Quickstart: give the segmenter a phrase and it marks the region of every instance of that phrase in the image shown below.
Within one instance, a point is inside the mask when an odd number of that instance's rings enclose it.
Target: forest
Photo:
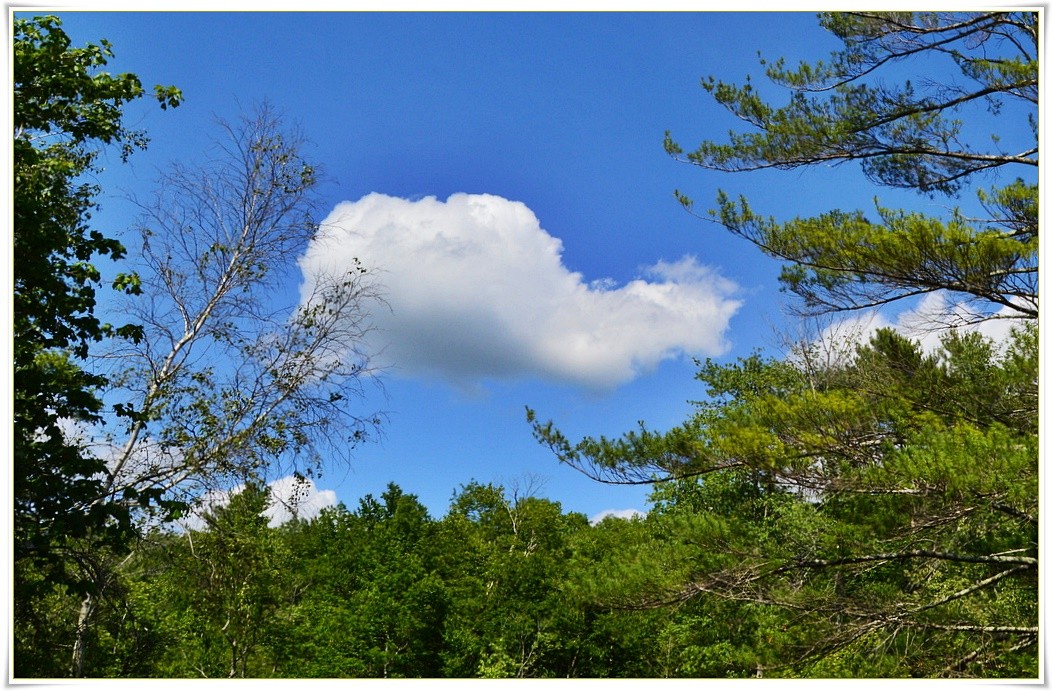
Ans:
[[[136,75],[105,72],[115,48],[106,41],[74,47],[55,16],[13,21],[13,279],[12,678],[1039,678],[1039,604],[1038,57],[1039,11],[955,13],[826,13],[818,19],[843,48],[813,63],[762,62],[765,78],[787,97],[766,102],[753,84],[703,79],[702,90],[739,119],[744,130],[688,148],[667,131],[664,151],[687,167],[739,174],[847,164],[859,166],[870,184],[939,202],[915,208],[832,209],[818,216],[781,220],[758,210],[765,202],[718,192],[707,211],[676,190],[684,209],[719,227],[725,242],[743,242],[784,264],[780,280],[802,320],[833,319],[939,294],[946,306],[924,339],[884,328],[864,342],[817,337],[776,356],[759,351],[731,363],[697,360],[697,398],[683,423],[662,431],[642,423],[618,437],[568,438],[546,411],[527,407],[522,422],[555,459],[601,482],[650,485],[647,514],[590,522],[528,485],[469,483],[451,489],[447,513],[433,517],[407,486],[271,526],[266,480],[282,472],[305,481],[335,458],[347,461],[383,427],[383,414],[364,410],[372,363],[361,347],[370,311],[384,299],[367,266],[325,278],[301,304],[276,313],[263,298],[289,276],[289,260],[318,231],[317,166],[305,157],[304,137],[265,103],[220,126],[221,145],[206,165],[169,169],[144,210],[133,248],[92,226],[104,151],[126,161],[150,139],[124,122],[127,105],[142,98],[168,111],[184,100],[177,86],[144,87]],[[104,289],[128,323],[111,325],[98,313]],[[1006,324],[996,337],[977,328]],[[911,66],[920,77],[895,82]]]

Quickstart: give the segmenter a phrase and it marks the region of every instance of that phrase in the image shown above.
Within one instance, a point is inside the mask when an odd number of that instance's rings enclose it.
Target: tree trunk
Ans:
[[[91,624],[91,620],[95,610],[95,600],[89,593],[83,599],[80,607],[75,635],[71,665],[71,676],[79,678],[83,676],[84,653],[86,645],[86,634]]]

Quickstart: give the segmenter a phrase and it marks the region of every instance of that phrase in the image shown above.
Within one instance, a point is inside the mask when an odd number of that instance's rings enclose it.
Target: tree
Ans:
[[[777,664],[757,658],[767,674],[831,676],[1037,676],[1037,603],[1037,185],[1022,178],[977,194],[991,217],[973,220],[955,208],[944,218],[878,207],[879,223],[859,211],[833,210],[820,216],[783,222],[753,214],[747,202],[720,194],[711,218],[786,263],[781,279],[811,315],[869,308],[936,291],[948,291],[958,301],[944,317],[949,325],[1010,316],[1020,322],[1010,339],[998,345],[977,335],[949,331],[931,353],[898,333],[882,331],[868,344],[831,349],[833,357],[818,357],[825,343],[804,343],[781,361],[755,355],[731,364],[702,363],[699,374],[709,395],[684,424],[662,433],[643,426],[617,439],[587,438],[574,444],[528,410],[535,435],[565,462],[604,482],[676,483],[697,503],[679,532],[683,540],[703,547],[678,583],[639,588],[630,606],[658,607],[713,598],[775,609],[794,636],[780,644]],[[822,15],[822,24],[845,43],[831,60],[787,70],[781,60],[767,66],[768,77],[792,90],[788,106],[773,107],[761,100],[751,83],[738,87],[710,79],[703,83],[716,99],[759,131],[733,134],[728,144],[705,142],[688,155],[667,135],[666,150],[692,164],[727,172],[855,161],[874,183],[953,197],[988,171],[1036,169],[1036,13],[961,14],[851,13]],[[1024,120],[1031,139],[1008,154],[995,142],[985,149],[971,140],[964,109],[982,110]],[[875,77],[895,64],[922,68],[916,86],[889,87]],[[938,60],[948,60],[960,73],[938,84],[926,76]]]
[[[136,660],[138,676],[159,677],[238,678],[272,675],[271,644],[285,633],[278,612],[285,605],[296,576],[293,555],[277,529],[269,527],[266,510],[273,501],[269,487],[251,482],[202,514],[200,525],[180,532],[168,531],[151,534],[149,544],[138,550],[125,572],[131,612],[140,622],[133,638],[146,639],[149,645]],[[112,627],[110,621],[102,621],[96,629]]]
[[[353,513],[341,506],[325,510],[315,520],[281,528],[284,540],[296,538],[290,550],[295,556],[296,595],[281,614],[283,635],[274,639],[275,676],[323,678],[396,678],[441,676],[440,656],[447,604],[446,587],[436,568],[435,524],[417,498],[391,483],[378,499],[368,494]]]
[[[369,310],[380,300],[361,265],[343,275],[319,277],[300,305],[272,305],[273,296],[290,277],[291,261],[319,231],[315,218],[316,168],[303,159],[303,138],[265,104],[235,125],[220,123],[223,139],[217,142],[216,157],[196,168],[177,165],[162,178],[154,199],[146,203],[140,227],[143,298],[131,300],[127,308],[143,325],[143,339],[113,353],[116,407],[131,423],[113,439],[117,450],[107,478],[106,493],[146,506],[157,496],[185,505],[206,492],[278,470],[308,475],[320,470],[323,450],[344,458],[381,423],[377,415],[356,415],[348,405],[364,395],[363,385],[374,375],[361,345],[369,326]]]
[[[145,134],[124,125],[124,108],[147,93],[134,74],[113,75],[101,70],[114,55],[108,41],[75,49],[55,16],[14,20],[13,67],[14,277],[13,352],[14,559],[18,673],[54,674],[56,670],[38,667],[33,661],[53,660],[54,640],[46,611],[56,600],[55,587],[85,592],[97,585],[95,553],[101,549],[125,550],[133,534],[128,508],[115,501],[101,501],[105,461],[83,446],[70,427],[100,422],[103,406],[99,392],[108,379],[85,364],[99,342],[114,338],[138,338],[141,332],[136,324],[114,327],[95,316],[97,292],[103,276],[93,263],[100,256],[120,261],[125,255],[123,244],[90,224],[99,189],[88,177],[102,169],[97,159],[107,145],[119,148],[122,160],[148,144]],[[162,108],[178,106],[182,97],[175,87],[155,86],[153,91]],[[126,273],[115,276],[113,289],[130,293],[138,292],[138,277]]]
[[[261,664],[259,650],[276,626],[274,614],[281,602],[289,559],[275,533],[269,526],[265,511],[272,500],[268,486],[250,483],[230,497],[229,503],[214,507],[204,516],[205,531],[187,531],[180,568],[170,569],[170,577],[186,579],[182,594],[183,613],[192,617],[192,636],[170,652],[181,656],[181,670],[205,677],[239,678],[258,676],[267,667]]]
[[[803,298],[806,313],[864,309],[935,291],[949,291],[964,306],[956,321],[988,319],[1000,310],[1011,317],[1037,317],[1037,186],[1038,14],[1034,12],[942,13],[825,13],[820,23],[845,43],[828,61],[787,69],[782,59],[765,65],[768,78],[792,91],[788,105],[776,108],[763,101],[750,81],[741,87],[708,78],[702,85],[722,106],[758,131],[732,134],[728,143],[704,142],[689,154],[666,132],[665,149],[680,160],[717,171],[749,171],[859,162],[867,178],[878,185],[914,190],[927,196],[957,195],[978,177],[1000,170],[1018,172],[1019,178],[976,194],[988,217],[972,219],[956,208],[944,218],[876,205],[875,218],[860,210],[832,210],[819,216],[782,222],[756,214],[744,197],[736,201],[722,191],[709,217],[787,264],[781,276],[785,286]],[[902,65],[917,65],[916,77],[895,88],[875,78],[883,72]],[[969,126],[972,119],[1002,128],[1004,136],[981,141]],[[938,82],[929,76],[954,70],[956,74]],[[1020,128],[1000,125],[1005,118],[1015,118]],[[693,201],[677,191],[680,201],[690,209]]]
[[[356,559],[360,560],[356,589],[346,603],[353,610],[354,649],[359,653],[362,669],[356,676],[380,678],[440,677],[440,656],[447,603],[445,584],[436,572],[434,542],[435,524],[415,495],[406,494],[392,482],[377,502],[370,494],[362,500],[357,513],[366,534]]]
[[[768,674],[878,676],[1037,675],[1037,330],[1020,330],[1003,354],[978,335],[947,335],[939,352],[930,354],[896,333],[884,330],[842,367],[814,369],[754,356],[732,365],[707,364],[700,373],[710,397],[687,423],[664,434],[648,431],[616,440],[587,439],[573,446],[548,425],[536,425],[535,432],[565,461],[597,475],[609,466],[626,475],[684,483],[680,492],[659,494],[674,506],[689,500],[688,518],[674,525],[679,540],[695,546],[690,569],[675,583],[644,584],[622,605],[653,608],[712,596],[791,612],[795,627],[792,645],[782,644],[783,659],[762,662]]]
[[[107,379],[83,365],[94,345],[107,338],[138,336],[136,325],[113,327],[95,316],[96,290],[103,278],[93,263],[96,257],[124,258],[122,243],[91,227],[90,220],[99,188],[86,177],[100,169],[97,160],[105,145],[120,147],[122,160],[147,143],[144,133],[126,128],[122,118],[125,106],[146,94],[137,76],[130,74],[113,75],[100,71],[114,54],[108,41],[75,49],[56,16],[14,20],[14,169],[14,557],[48,562],[49,582],[77,580],[64,570],[56,550],[67,538],[86,537],[118,543],[126,539],[129,522],[126,510],[116,502],[97,502],[104,462],[82,447],[69,432],[67,422],[98,422],[102,406],[98,391]],[[176,88],[157,86],[154,92],[162,108],[178,105],[182,96]],[[136,293],[139,284],[132,274],[120,274],[114,279],[113,288]]]
[[[560,589],[566,576],[570,537],[588,526],[581,514],[562,514],[560,504],[531,495],[531,482],[507,496],[503,487],[471,482],[458,492],[440,526],[439,540],[443,562],[441,571],[449,585],[451,604],[445,627],[444,676],[510,678],[575,676],[585,662],[578,663],[581,631],[584,627],[579,610]]]
[[[141,323],[140,337],[106,354],[112,366],[110,401],[126,426],[106,429],[105,443],[111,454],[95,504],[122,503],[141,523],[174,519],[197,502],[232,485],[264,481],[277,471],[307,477],[321,472],[323,460],[344,459],[381,424],[379,414],[357,415],[349,404],[365,396],[364,383],[376,379],[361,345],[369,326],[369,310],[379,299],[362,266],[341,275],[315,277],[314,290],[297,305],[273,304],[273,298],[290,275],[291,261],[320,230],[314,220],[317,170],[302,158],[303,139],[265,104],[235,125],[220,123],[224,138],[216,144],[216,157],[198,167],[176,165],[163,177],[153,200],[144,204],[139,247],[142,296],[132,298],[124,309]],[[80,632],[91,623],[92,603],[90,594],[82,605]]]

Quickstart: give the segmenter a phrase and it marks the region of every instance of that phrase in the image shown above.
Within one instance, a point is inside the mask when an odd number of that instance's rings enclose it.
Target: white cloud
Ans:
[[[280,525],[292,519],[294,515],[302,519],[310,519],[319,515],[322,509],[337,506],[337,494],[332,490],[320,490],[310,478],[299,479],[289,475],[269,483],[272,501],[266,512],[272,526]]]
[[[348,267],[355,257],[379,273],[379,283],[392,310],[375,315],[378,328],[372,348],[383,351],[382,363],[401,375],[435,375],[469,388],[485,378],[504,378],[528,375],[600,389],[610,389],[652,369],[663,360],[684,354],[715,355],[726,351],[725,331],[740,302],[732,298],[738,286],[689,256],[672,263],[662,261],[644,269],[641,277],[620,286],[606,277],[588,281],[562,264],[562,242],[548,234],[528,206],[493,195],[452,194],[445,202],[429,197],[413,201],[372,193],[358,201],[338,204],[322,225],[323,230],[299,261],[305,277],[303,295],[310,294],[315,276]]]
[[[645,512],[635,509],[624,509],[620,510],[608,509],[600,512],[590,519],[591,525],[595,525],[609,517],[626,520],[631,520],[637,518],[642,518],[646,516]]]
[[[268,483],[271,497],[271,503],[264,513],[268,517],[270,526],[275,527],[289,521],[294,515],[302,519],[310,519],[318,516],[323,508],[337,506],[337,496],[333,490],[319,490],[312,479],[287,476]],[[202,530],[205,524],[201,516],[214,508],[227,505],[231,497],[245,489],[243,484],[226,491],[211,491],[203,497],[198,508],[191,512],[180,524],[185,529]]]
[[[913,307],[889,319],[881,311],[870,311],[835,321],[823,330],[818,341],[849,355],[855,344],[868,343],[879,329],[891,328],[911,339],[919,341],[924,352],[933,352],[939,348],[943,336],[950,328],[963,332],[979,332],[996,343],[1006,342],[1013,328],[1020,326],[1020,320],[1009,318],[1017,313],[1007,308],[1002,309],[998,314],[999,318],[975,322],[971,314],[963,306],[950,303],[942,292],[928,293]]]

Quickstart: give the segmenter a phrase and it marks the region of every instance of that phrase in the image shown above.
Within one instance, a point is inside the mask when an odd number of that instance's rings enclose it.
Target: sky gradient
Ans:
[[[143,102],[129,110],[130,124],[148,130],[152,146],[121,166],[115,154],[99,180],[105,190],[96,223],[112,234],[131,227],[135,211],[122,197],[147,194],[159,170],[207,151],[215,117],[231,119],[265,99],[300,128],[311,144],[306,153],[323,171],[323,231],[291,264],[301,272],[274,303],[294,302],[308,292],[315,273],[359,260],[377,275],[389,308],[377,308],[373,349],[386,369],[384,383],[365,404],[388,412],[382,440],[357,449],[352,467],[331,467],[316,483],[316,505],[342,501],[350,507],[394,481],[440,516],[459,486],[473,480],[525,488],[593,518],[605,511],[646,511],[647,487],[602,486],[566,467],[532,438],[524,408],[555,421],[568,437],[618,435],[642,420],[658,430],[681,422],[705,391],[694,379],[694,357],[726,362],[760,349],[775,355],[801,332],[777,283],[779,264],[717,226],[689,215],[673,197],[678,188],[706,210],[719,189],[747,196],[757,211],[786,218],[838,208],[871,208],[875,194],[887,205],[919,202],[905,193],[873,188],[853,167],[730,175],[704,171],[671,159],[661,147],[666,129],[689,150],[704,138],[719,139],[739,124],[698,86],[703,76],[739,82],[752,73],[763,94],[784,96],[765,84],[757,56],[818,60],[837,46],[811,13],[182,13],[57,11],[75,45],[107,38],[114,44],[113,71],[138,73],[144,84],[175,84],[187,97],[183,106],[165,113]]]

